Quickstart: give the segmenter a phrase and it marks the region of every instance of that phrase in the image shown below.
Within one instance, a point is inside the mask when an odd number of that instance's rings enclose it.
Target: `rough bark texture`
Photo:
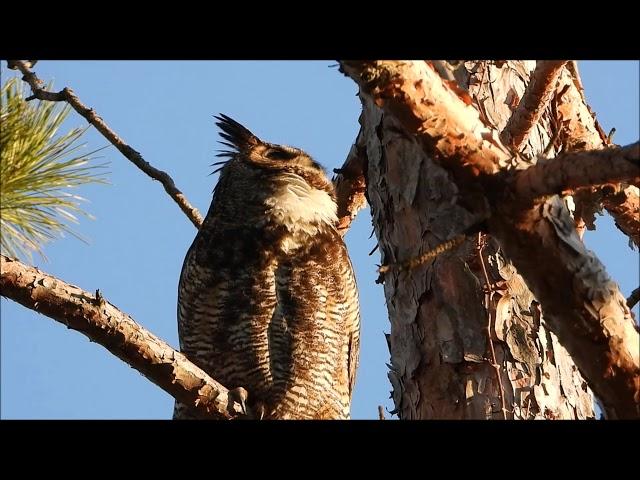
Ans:
[[[613,184],[630,179],[635,182],[640,182],[640,144],[636,143],[622,148],[610,148],[602,150],[597,150],[567,153],[559,155],[551,161],[542,161],[519,173],[515,179],[515,192],[521,200],[528,198],[532,199],[574,191],[585,186]]]
[[[518,106],[509,119],[500,136],[504,144],[519,150],[531,131],[537,124],[548,105],[554,93],[557,81],[566,61],[538,61],[534,72],[533,72],[525,93]]]
[[[179,401],[191,405],[205,418],[229,419],[238,415],[242,408],[233,398],[229,398],[229,390],[214,380],[202,370],[165,342],[140,326],[130,317],[103,299],[99,294],[95,295],[1,254],[0,259],[0,294],[44,315],[52,318],[72,329],[82,333],[137,370]]]
[[[500,367],[507,418],[593,418],[592,394],[567,352],[545,326],[537,303],[521,277],[491,241],[485,250],[485,260],[493,287],[491,294],[483,291],[485,282],[474,238],[460,247],[410,271],[390,272],[385,277],[385,292],[391,324],[389,343],[391,355],[390,379],[397,413],[401,419],[478,419],[503,418],[500,387],[496,377],[487,331],[489,317],[496,360]],[[385,115],[371,100],[364,100],[360,146],[366,152],[368,193],[383,263],[397,263],[413,257],[449,239],[477,221],[478,205],[461,204],[461,194],[448,173],[425,154],[421,144],[406,134],[393,116]],[[527,80],[535,62],[507,62],[499,66],[486,62],[466,63],[455,77],[464,79],[483,121],[501,131],[524,93]],[[523,150],[530,155],[542,151],[549,142],[550,119],[547,112],[527,138]]]
[[[336,191],[336,195],[338,207],[337,216],[338,214],[338,231],[344,236],[358,212],[366,205],[366,187],[364,173],[366,168],[365,157],[357,139],[350,151],[348,156],[342,167],[336,171],[337,175],[333,180]]]

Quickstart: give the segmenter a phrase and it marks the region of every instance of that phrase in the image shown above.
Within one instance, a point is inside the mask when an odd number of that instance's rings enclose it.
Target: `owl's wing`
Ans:
[[[359,364],[360,346],[360,316],[357,286],[352,264],[347,254],[346,247],[343,246],[343,251],[341,265],[342,274],[345,279],[344,284],[344,288],[341,299],[344,305],[345,326],[349,336],[348,361],[349,391],[350,398],[352,397],[355,384],[357,368]]]
[[[344,390],[347,397],[346,403],[350,404],[354,388],[359,360],[360,348],[360,316],[357,286],[354,271],[345,246],[341,238],[336,231],[327,247],[327,256],[325,265],[321,268],[327,271],[323,282],[327,292],[327,300],[324,306],[329,325],[337,330],[344,337],[345,347],[343,351],[346,358],[340,358],[339,362],[345,372],[345,386]]]
[[[222,346],[216,342],[216,333],[219,328],[228,284],[228,280],[224,271],[218,270],[209,261],[203,261],[202,253],[205,246],[201,237],[197,236],[186,255],[180,277],[178,292],[178,306],[177,313],[180,349],[190,360],[211,374],[212,364],[219,355]]]
[[[259,242],[259,237],[254,232],[246,230],[220,229],[213,225],[206,233],[199,232],[185,259],[180,279],[178,297],[178,321],[181,350],[187,357],[228,388],[244,387],[254,396],[260,397],[267,388],[271,378],[271,367],[267,329],[275,308],[274,259]]]
[[[357,369],[359,365],[360,345],[359,318],[358,318],[352,330],[350,338],[348,354],[348,363],[349,385],[349,390],[350,400],[353,396],[353,392],[355,384]]]
[[[341,237],[318,239],[318,244],[310,249],[308,253],[295,256],[288,261],[279,265],[276,271],[277,299],[276,312],[270,326],[270,340],[277,389],[284,395],[272,416],[280,418],[347,418],[357,369],[359,354],[359,311],[357,290],[353,270]]]

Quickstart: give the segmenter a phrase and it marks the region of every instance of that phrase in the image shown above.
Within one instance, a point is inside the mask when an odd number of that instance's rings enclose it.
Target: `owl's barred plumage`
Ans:
[[[231,150],[219,154],[230,158],[223,164],[209,211],[185,258],[179,284],[178,321],[181,349],[189,359],[230,389],[244,387],[249,393],[248,408],[256,417],[270,419],[348,419],[358,360],[360,318],[356,282],[345,245],[335,227],[337,220],[334,190],[322,167],[300,149],[263,142],[244,127],[225,115],[217,117],[222,136]],[[185,405],[176,402],[174,418],[194,418],[195,414]]]

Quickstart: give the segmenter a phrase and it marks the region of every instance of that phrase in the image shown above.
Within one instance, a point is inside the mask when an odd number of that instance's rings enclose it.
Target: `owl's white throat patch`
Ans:
[[[296,237],[300,235],[315,235],[323,224],[334,225],[337,221],[337,206],[328,193],[310,186],[298,175],[288,174],[279,178],[278,184],[272,195],[265,200],[265,204],[268,208],[267,213],[273,221],[285,226]],[[292,238],[293,243],[297,243],[297,238]]]

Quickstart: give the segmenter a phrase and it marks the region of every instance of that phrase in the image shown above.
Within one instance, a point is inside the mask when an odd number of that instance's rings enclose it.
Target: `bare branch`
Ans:
[[[567,61],[538,61],[525,92],[516,109],[501,133],[500,137],[504,144],[511,146],[516,150],[520,150],[532,129],[538,122],[542,114],[547,107],[553,95],[557,81],[563,68]]]
[[[447,61],[439,60],[434,60],[430,62],[434,68],[442,78],[446,80],[455,82],[456,80],[451,67]]]
[[[636,142],[623,148],[613,147],[607,149],[575,152],[562,154],[555,158],[539,162],[526,170],[517,173],[515,179],[515,189],[520,199],[530,198],[532,199],[574,190],[583,187],[599,186],[611,183],[635,181],[640,181],[640,143]]]
[[[50,317],[72,329],[81,332],[92,341],[101,345],[149,379],[180,402],[191,406],[204,418],[230,419],[236,417],[242,410],[242,406],[229,396],[229,390],[220,384],[168,344],[139,325],[130,317],[105,300],[98,292],[94,295],[35,268],[1,255],[0,260],[0,294],[17,302],[30,309]]]
[[[90,108],[83,104],[71,89],[66,87],[59,92],[49,92],[42,88],[43,83],[30,68],[31,63],[20,60],[10,60],[6,63],[10,69],[19,69],[23,74],[23,80],[29,84],[34,94],[26,100],[38,99],[48,101],[64,101],[70,105],[93,126],[130,161],[151,178],[160,182],[169,196],[174,200],[196,228],[200,228],[203,218],[197,209],[190,204],[186,197],[176,186],[173,180],[167,173],[152,166],[135,150],[127,144]]]

